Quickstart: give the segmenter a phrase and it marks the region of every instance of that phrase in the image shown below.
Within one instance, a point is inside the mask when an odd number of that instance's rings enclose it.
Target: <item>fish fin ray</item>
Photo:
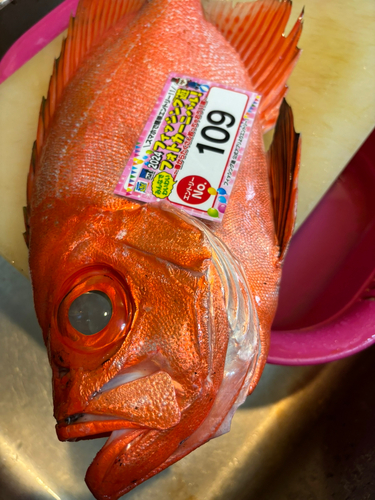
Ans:
[[[27,206],[24,212],[26,229],[25,238],[28,245],[29,233],[28,223],[30,212],[30,206],[34,177],[38,169],[38,162],[45,136],[51,122],[64,89],[89,51],[98,41],[107,30],[125,16],[133,14],[140,10],[147,0],[81,0],[77,9],[76,16],[70,18],[67,35],[62,44],[61,54],[55,61],[52,75],[50,79],[47,97],[42,99],[39,116],[36,141],[34,143],[27,184]]]
[[[283,36],[289,18],[292,6],[291,0],[259,0],[248,3],[238,3],[233,7],[231,2],[224,0],[206,0],[204,4],[205,17],[216,27],[239,54],[246,68],[254,86],[254,90],[262,95],[259,111],[259,116],[264,132],[275,126],[279,108],[287,90],[286,82],[290,75],[300,55],[300,50],[297,46],[302,30],[304,10],[302,12],[288,36]]]
[[[280,250],[280,261],[284,258],[285,252],[292,235],[296,218],[298,186],[297,185],[300,161],[301,141],[300,134],[295,133],[293,114],[291,108],[283,98],[275,130],[273,141],[268,152],[270,186],[276,234]]]

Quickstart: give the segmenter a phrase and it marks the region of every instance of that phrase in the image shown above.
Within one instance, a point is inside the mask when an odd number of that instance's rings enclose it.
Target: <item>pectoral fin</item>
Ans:
[[[300,160],[301,142],[300,135],[295,132],[294,125],[293,113],[291,108],[284,99],[280,108],[280,113],[276,125],[273,141],[268,152],[270,185],[271,189],[273,211],[274,215],[275,229],[280,249],[280,260],[282,260],[293,232],[296,217],[297,201],[297,184]]]

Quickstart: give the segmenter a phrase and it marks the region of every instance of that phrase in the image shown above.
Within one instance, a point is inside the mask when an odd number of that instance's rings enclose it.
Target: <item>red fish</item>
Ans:
[[[267,358],[271,323],[275,312],[282,264],[295,219],[300,141],[294,130],[292,111],[283,99],[288,78],[299,56],[297,44],[302,28],[302,15],[286,38],[283,34],[291,9],[291,1],[263,0],[232,7],[230,2],[208,1],[203,12],[199,0],[81,0],[52,76],[47,99],[43,101],[27,186],[26,234],[36,311],[41,326],[53,373],[54,412],[59,440],[70,440],[106,435],[110,437],[87,471],[86,482],[97,499],[116,499],[219,433],[227,431],[235,409],[256,386]],[[144,204],[114,195],[114,188],[171,71],[262,94],[261,106],[222,223],[205,223],[172,207],[170,203]],[[276,124],[274,141],[267,155],[263,150],[262,132]]]

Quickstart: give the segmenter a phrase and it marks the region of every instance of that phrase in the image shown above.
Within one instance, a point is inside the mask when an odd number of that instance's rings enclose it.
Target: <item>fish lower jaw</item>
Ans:
[[[73,415],[59,422],[56,426],[56,431],[59,441],[76,441],[86,439],[94,439],[96,438],[110,436],[112,432],[117,431],[135,432],[138,434],[140,430],[145,430],[140,426],[119,417],[106,415],[82,414],[76,414],[78,415]],[[68,423],[70,419],[74,423]]]

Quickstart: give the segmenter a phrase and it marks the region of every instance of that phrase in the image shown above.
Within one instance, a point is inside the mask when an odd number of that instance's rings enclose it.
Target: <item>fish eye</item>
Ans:
[[[95,334],[104,329],[110,321],[112,314],[112,304],[110,299],[104,292],[97,290],[92,290],[79,296],[70,304],[68,315],[69,321],[72,327],[79,332],[87,336]]]
[[[69,365],[77,367],[88,366],[97,366],[114,354],[122,345],[131,326],[133,315],[133,300],[125,280],[113,270],[102,266],[95,267],[93,266],[79,271],[63,284],[59,292],[60,297],[56,301],[56,307],[52,321],[50,343],[59,347],[62,342],[64,349],[70,349]],[[92,357],[87,357],[87,353],[91,353]]]

